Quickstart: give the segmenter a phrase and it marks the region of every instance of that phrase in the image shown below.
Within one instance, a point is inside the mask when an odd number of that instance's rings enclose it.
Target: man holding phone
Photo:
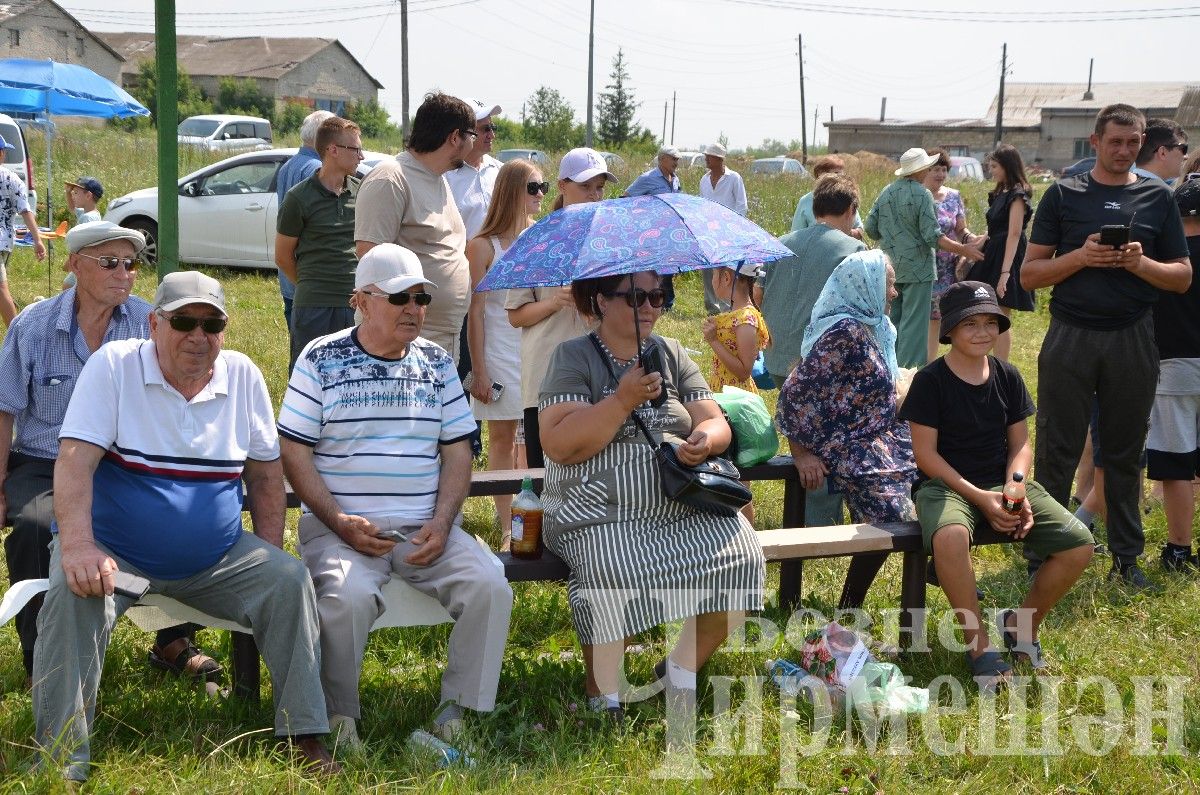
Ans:
[[[1039,355],[1038,399],[1035,476],[1055,500],[1065,505],[1071,493],[1072,477],[1084,444],[1093,396],[1099,404],[1099,442],[1105,474],[1108,540],[1113,557],[1112,577],[1140,590],[1152,586],[1136,563],[1145,542],[1139,509],[1139,464],[1159,373],[1151,309],[1162,291],[1184,293],[1191,282],[1192,270],[1181,218],[1164,183],[1130,173],[1143,142],[1146,123],[1142,113],[1130,105],[1114,104],[1099,111],[1091,141],[1098,158],[1092,171],[1059,180],[1047,190],[1036,210],[1021,276],[1023,288],[1051,287],[1051,321]]]
[[[358,686],[369,631],[384,609],[382,588],[394,575],[439,601],[455,619],[434,729],[448,741],[462,724],[463,708],[488,712],[494,707],[512,603],[512,590],[490,554],[461,529],[460,511],[471,482],[471,455],[468,438],[476,424],[448,350],[420,336],[427,306],[441,297],[413,251],[385,242],[366,251],[357,267],[353,305],[363,314],[360,326],[312,341],[299,356],[285,395],[278,422],[285,473],[305,509],[299,523],[300,554],[315,583],[321,631],[321,677],[330,725],[344,745],[359,745],[356,722],[362,716]]]

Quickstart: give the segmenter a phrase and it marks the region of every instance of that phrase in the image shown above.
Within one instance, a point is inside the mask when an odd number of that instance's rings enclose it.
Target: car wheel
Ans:
[[[148,219],[132,219],[122,224],[122,226],[140,231],[146,238],[147,244],[142,254],[142,260],[151,268],[157,268],[158,226],[156,222]]]

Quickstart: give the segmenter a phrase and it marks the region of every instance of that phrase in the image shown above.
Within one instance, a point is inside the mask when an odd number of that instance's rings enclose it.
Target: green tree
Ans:
[[[398,128],[391,122],[389,114],[377,101],[372,99],[365,102],[351,102],[347,104],[345,111],[345,118],[359,125],[363,137],[378,138],[384,138],[395,134]]]
[[[550,150],[561,150],[570,148],[577,139],[573,109],[557,90],[542,86],[537,89],[528,101],[524,126],[526,138],[542,148]]]
[[[122,120],[113,120],[112,125],[126,129],[134,129],[156,125],[158,113],[157,104],[157,85],[158,79],[156,62],[152,60],[142,60],[138,66],[138,75],[130,93],[144,106],[151,111],[151,118],[139,117]],[[200,88],[193,83],[184,69],[178,67],[177,84],[177,114],[180,121],[191,116],[212,113],[213,107]]]
[[[249,78],[221,77],[218,82],[218,94],[215,106],[219,113],[260,116],[269,120],[275,116],[275,100],[263,92],[255,81]]]
[[[631,138],[639,135],[634,118],[637,110],[641,103],[635,101],[633,92],[628,87],[629,75],[623,60],[623,51],[619,49],[610,74],[610,83],[605,86],[607,90],[599,95],[597,106],[597,133],[599,140],[608,145],[615,147],[623,145]]]
[[[290,133],[299,129],[307,115],[312,112],[311,108],[301,103],[293,101],[287,101],[281,110],[277,112],[273,121],[274,132],[278,134]]]

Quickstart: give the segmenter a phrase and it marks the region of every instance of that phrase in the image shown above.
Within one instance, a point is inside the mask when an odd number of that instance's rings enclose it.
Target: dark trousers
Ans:
[[[351,327],[355,324],[354,317],[354,309],[348,306],[342,307],[314,307],[293,305],[290,330],[290,355],[288,371],[290,375],[296,361],[306,345],[313,340]]]
[[[50,528],[53,517],[53,481],[54,461],[13,452],[9,457],[9,472],[4,484],[4,493],[13,530],[3,542],[10,584],[26,580],[48,578],[50,555]],[[43,602],[43,595],[38,594],[16,615],[15,624],[22,649],[26,673],[32,674],[34,649],[37,636],[37,618]],[[185,624],[159,631],[156,641],[160,649],[170,642],[193,633],[191,625]]]
[[[526,455],[528,468],[540,468],[545,466],[542,447],[540,442],[538,412],[537,407],[524,408],[523,415]]]
[[[1153,404],[1159,368],[1150,313],[1131,327],[1109,332],[1080,328],[1052,318],[1038,358],[1039,375],[1036,428],[1035,476],[1051,497],[1064,506],[1068,503],[1073,477],[1086,438],[1094,394],[1099,407],[1098,440],[1102,451],[1109,549],[1120,564],[1132,563],[1144,550],[1145,541],[1139,508],[1139,462],[1147,434],[1149,415]]]

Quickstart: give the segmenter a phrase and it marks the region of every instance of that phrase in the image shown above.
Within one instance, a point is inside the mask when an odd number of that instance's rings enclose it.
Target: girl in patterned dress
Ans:
[[[762,268],[757,264],[744,264],[736,268],[720,268],[715,271],[713,279],[714,292],[719,296],[730,295],[730,310],[705,319],[702,328],[704,338],[713,351],[711,390],[719,393],[725,385],[731,385],[758,394],[751,372],[758,353],[770,344],[770,335],[764,319],[751,297],[754,284]]]

